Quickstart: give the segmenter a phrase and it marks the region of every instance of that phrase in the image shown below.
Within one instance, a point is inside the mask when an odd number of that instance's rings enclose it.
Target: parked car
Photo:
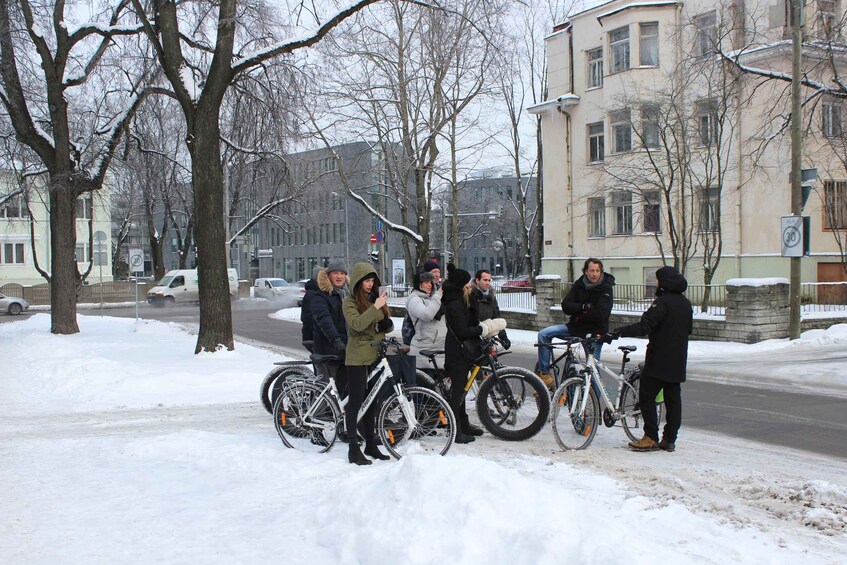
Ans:
[[[305,286],[309,279],[303,279],[295,283],[297,287],[299,292],[299,296],[296,303],[297,306],[300,307],[302,306],[304,295],[305,297],[306,291]]]
[[[500,290],[502,292],[524,292],[533,290],[532,283],[529,275],[523,275],[503,283]]]
[[[6,312],[11,315],[17,315],[29,308],[29,303],[25,300],[21,298],[7,296],[1,293],[0,294],[0,312]]]
[[[293,285],[284,279],[280,278],[259,278],[254,281],[253,293],[255,298],[263,298],[274,302],[292,306],[298,302],[301,298],[300,289],[297,285]]]

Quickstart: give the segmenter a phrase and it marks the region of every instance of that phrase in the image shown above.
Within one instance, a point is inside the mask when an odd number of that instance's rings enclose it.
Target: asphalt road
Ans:
[[[847,459],[847,401],[843,398],[760,388],[753,388],[709,381],[711,365],[705,364],[689,367],[689,379],[683,386],[683,425],[736,437]],[[267,315],[275,310],[265,303],[245,302],[233,306],[233,320],[235,337],[286,349],[293,353],[304,352],[300,344],[300,324],[272,319]],[[179,306],[171,308],[152,308],[145,305],[139,307],[140,318],[163,320],[197,324],[200,309],[196,306]],[[524,349],[509,355],[503,362],[532,369],[535,363],[535,352]],[[743,380],[743,371],[753,372],[762,370],[763,363],[744,363],[744,359],[736,361],[739,380]],[[135,308],[104,309],[104,316],[135,317]],[[847,352],[836,352],[830,355],[842,356],[847,362]],[[804,370],[814,370],[805,363]],[[684,442],[684,429],[679,440]]]

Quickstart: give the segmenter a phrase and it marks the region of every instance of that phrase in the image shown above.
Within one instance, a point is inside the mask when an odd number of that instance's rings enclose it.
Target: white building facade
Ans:
[[[37,181],[25,183],[25,191],[5,201],[0,208],[0,286],[15,283],[27,286],[47,283],[36,268],[36,259],[41,269],[49,273],[53,270],[50,242],[49,203],[42,182]],[[79,271],[83,274],[91,266],[87,281],[94,284],[113,280],[111,262],[111,199],[106,189],[93,194],[82,195],[77,202],[76,258]],[[18,191],[21,186],[13,172],[0,172],[0,196],[8,195]],[[89,241],[90,229],[93,235],[93,245]]]
[[[549,100],[528,110],[542,116],[544,155],[544,274],[559,274],[565,281],[579,275],[583,259],[598,256],[621,283],[650,284],[657,268],[678,258],[692,284],[702,284],[708,270],[715,285],[736,277],[788,277],[790,261],[782,257],[780,217],[790,214],[790,144],[788,123],[790,83],[744,73],[720,57],[741,52],[740,65],[775,73],[791,73],[791,27],[786,25],[786,2],[774,0],[759,2],[699,0],[694,2],[614,0],[573,15],[547,38]],[[819,178],[803,211],[811,220],[810,256],[802,260],[803,281],[844,280],[838,239],[847,227],[847,169],[843,101],[805,88],[803,169],[817,168]],[[820,38],[835,38],[834,22],[843,20],[843,8],[836,2],[820,0],[806,5],[807,41],[817,41],[818,49],[807,50],[804,66],[807,76],[825,81],[833,75]]]

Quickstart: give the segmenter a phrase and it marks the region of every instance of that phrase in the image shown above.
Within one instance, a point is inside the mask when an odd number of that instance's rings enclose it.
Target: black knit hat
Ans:
[[[447,266],[448,275],[447,280],[451,284],[460,288],[465,286],[472,278],[470,272],[456,268],[454,264],[450,263]]]
[[[429,260],[424,263],[423,267],[423,271],[425,272],[429,272],[435,269],[439,269],[440,270],[441,268],[438,262],[433,260]]]

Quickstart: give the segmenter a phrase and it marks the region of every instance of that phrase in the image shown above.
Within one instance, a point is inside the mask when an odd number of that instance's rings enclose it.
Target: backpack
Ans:
[[[416,322],[413,322],[409,314],[406,312],[403,322],[401,330],[402,340],[403,344],[410,345],[413,338],[416,332]]]

